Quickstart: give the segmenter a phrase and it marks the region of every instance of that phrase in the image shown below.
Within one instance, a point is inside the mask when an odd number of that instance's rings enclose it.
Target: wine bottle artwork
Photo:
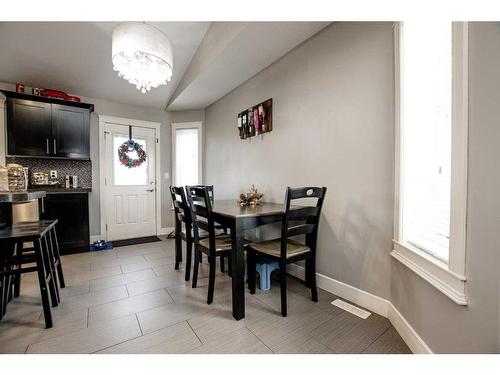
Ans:
[[[243,111],[238,114],[237,125],[239,132],[240,139],[244,139],[272,131],[272,99],[269,99],[261,103],[253,106]]]
[[[242,131],[243,131],[242,124],[242,118],[240,113],[238,116],[237,125],[239,132],[240,139],[242,139],[243,136]]]
[[[255,135],[259,135],[261,132],[261,125],[259,116],[257,107],[256,109],[255,107],[253,110],[253,119],[255,131]]]
[[[249,136],[251,136],[255,135],[255,130],[253,120],[253,112],[250,108],[248,111],[247,119],[248,117],[249,129]]]
[[[262,132],[267,132],[266,120],[265,115],[264,107],[262,104],[258,106],[258,112],[260,120]]]

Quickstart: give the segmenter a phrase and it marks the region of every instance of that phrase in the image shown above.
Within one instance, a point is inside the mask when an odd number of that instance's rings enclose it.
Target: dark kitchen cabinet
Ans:
[[[84,159],[89,157],[89,134],[90,112],[86,109],[68,106],[64,105],[52,104],[52,114],[53,150],[54,154],[59,157]]]
[[[48,155],[50,151],[50,147],[49,140],[52,135],[51,108],[51,104],[48,103],[17,99],[9,99],[7,102],[7,133],[8,155],[26,155],[38,157],[43,157]]]
[[[88,160],[90,156],[90,114],[93,109],[93,104],[77,103],[67,101],[12,92],[2,91],[7,97],[7,148],[9,156],[78,159]]]
[[[89,220],[88,197],[88,193],[50,193],[44,198],[40,200],[40,214],[43,219],[58,219],[59,221],[56,227],[59,241],[60,250],[62,254],[66,254],[87,251],[89,250]]]

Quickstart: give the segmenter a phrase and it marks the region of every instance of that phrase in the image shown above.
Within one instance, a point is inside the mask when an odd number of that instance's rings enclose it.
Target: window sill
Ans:
[[[442,264],[420,250],[410,246],[393,240],[394,248],[390,255],[399,261],[425,280],[447,296],[459,305],[468,305],[465,293],[465,283],[466,279],[464,275],[459,275],[449,270]]]

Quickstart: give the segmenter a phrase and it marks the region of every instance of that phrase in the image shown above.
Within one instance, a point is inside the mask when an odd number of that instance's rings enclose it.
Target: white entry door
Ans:
[[[111,123],[105,122],[104,127],[105,153],[105,164],[106,168],[105,179],[105,191],[100,202],[106,206],[106,219],[107,241],[134,238],[156,235],[156,208],[155,143],[156,138],[155,129],[135,126],[132,125],[132,139],[142,145],[146,153],[146,161],[139,166],[130,168],[120,162],[117,149],[129,140],[129,125]],[[131,158],[136,159],[137,154],[133,151],[129,153]]]

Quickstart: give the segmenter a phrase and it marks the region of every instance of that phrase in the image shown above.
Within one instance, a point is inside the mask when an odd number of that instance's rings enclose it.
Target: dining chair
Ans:
[[[281,309],[282,316],[287,317],[286,272],[286,264],[298,262],[305,259],[305,285],[311,289],[312,301],[317,302],[318,300],[316,277],[316,254],[319,220],[326,191],[326,187],[308,187],[292,188],[288,187],[285,196],[285,212],[282,219],[281,238],[257,243],[250,243],[247,248],[247,264],[248,284],[251,294],[255,294],[256,272],[256,263],[258,259],[269,260],[278,260],[279,266]],[[316,199],[316,204],[312,206],[292,206],[292,200],[305,199]],[[305,234],[305,244],[289,238]]]
[[[205,186],[186,186],[187,198],[191,211],[193,226],[195,253],[192,284],[193,289],[197,287],[197,283],[200,258],[201,253],[208,255],[209,271],[209,282],[208,289],[207,304],[211,304],[213,300],[215,281],[216,261],[217,257],[227,256],[231,265],[231,236],[225,233],[216,235],[216,224],[214,221],[212,213],[212,199],[210,198],[209,189]],[[207,238],[201,238],[200,233],[201,229],[209,233]],[[231,267],[228,268],[229,274],[231,274]]]
[[[214,186],[212,185],[204,185],[198,184],[200,185],[190,185],[190,187],[205,187],[207,190],[212,204],[213,206],[214,200]],[[227,228],[225,228],[219,224],[215,223],[216,234],[220,234],[221,231],[225,233],[227,233]],[[225,256],[220,258],[220,268],[221,272],[225,272],[225,260]],[[201,198],[197,197],[193,197],[194,201],[195,200],[201,201]],[[202,260],[202,256],[200,253],[200,263]],[[228,263],[228,267],[230,267],[229,262]]]
[[[189,281],[190,277],[191,263],[192,256],[193,236],[191,211],[189,207],[183,187],[170,186],[170,191],[175,215],[175,269],[178,270],[180,262],[182,262],[182,240],[186,243],[185,281]]]

